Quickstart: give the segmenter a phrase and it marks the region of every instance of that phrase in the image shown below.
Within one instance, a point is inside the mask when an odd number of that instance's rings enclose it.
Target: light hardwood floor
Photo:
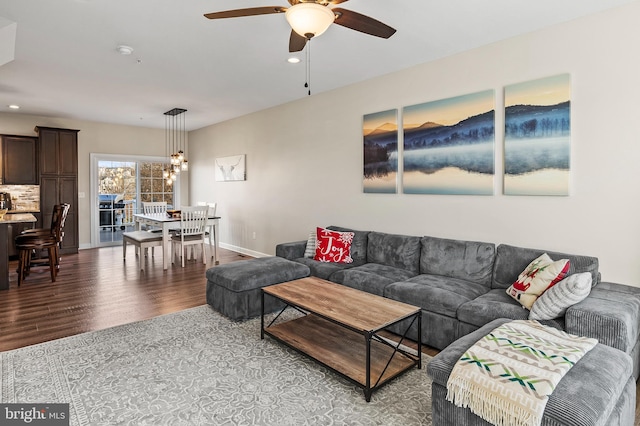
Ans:
[[[5,351],[85,332],[97,330],[145,319],[205,304],[206,270],[214,265],[210,261],[207,265],[190,260],[183,269],[177,264],[162,271],[162,253],[144,258],[146,272],[140,272],[133,250],[133,246],[129,246],[126,261],[122,260],[122,247],[118,246],[95,249],[82,250],[77,254],[63,256],[57,282],[51,284],[48,269],[35,270],[26,278],[21,287],[17,287],[16,261],[10,262],[10,290],[0,291],[0,351]],[[221,264],[250,259],[250,257],[220,248],[219,259]],[[640,426],[640,388],[637,388],[636,426]],[[425,353],[435,355],[437,350],[425,347]]]

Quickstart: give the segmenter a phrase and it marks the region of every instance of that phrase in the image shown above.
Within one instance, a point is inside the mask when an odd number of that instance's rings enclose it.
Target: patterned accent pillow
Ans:
[[[554,262],[547,253],[544,253],[529,264],[514,283],[505,291],[527,309],[530,309],[536,300],[541,295],[548,289],[563,279],[569,270],[570,263],[568,259],[562,259]]]
[[[569,307],[585,299],[590,293],[591,289],[592,277],[589,272],[584,272],[570,275],[542,294],[535,302],[532,307],[529,315],[529,319],[534,320],[547,320],[562,317]]]
[[[308,258],[314,258],[316,250],[316,243],[317,241],[316,236],[316,232],[315,230],[310,232],[303,257]]]
[[[354,232],[343,232],[333,231],[318,227],[316,231],[317,242],[315,255],[314,259],[322,262],[345,263],[352,263],[353,261],[350,255],[351,246],[354,236]]]

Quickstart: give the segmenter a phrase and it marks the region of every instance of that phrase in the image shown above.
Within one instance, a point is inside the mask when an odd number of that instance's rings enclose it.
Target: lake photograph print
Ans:
[[[398,109],[393,109],[363,116],[363,134],[364,166],[363,193],[397,193],[398,155]]]
[[[538,195],[565,196],[569,195],[570,151],[571,134],[570,129],[570,74],[564,74],[508,86],[504,90],[505,104],[504,174],[504,195]]]
[[[495,119],[495,94],[494,89],[411,106],[403,108],[403,192],[410,194],[493,195],[494,181]]]

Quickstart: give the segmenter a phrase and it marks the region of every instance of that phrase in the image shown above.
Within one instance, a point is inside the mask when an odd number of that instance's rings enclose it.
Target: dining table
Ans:
[[[0,290],[8,290],[10,286],[9,275],[9,250],[10,244],[14,244],[14,241],[9,241],[9,227],[13,224],[35,223],[37,220],[33,214],[29,213],[17,213],[13,214],[6,214],[0,221]]]
[[[181,225],[181,218],[170,217],[165,213],[159,213],[155,214],[133,214],[137,230],[141,230],[143,226],[161,229],[162,234],[163,260],[163,269],[167,271],[170,261],[170,248],[171,240],[170,231],[180,229]],[[209,245],[214,257],[215,265],[219,264],[218,255],[219,242],[218,241],[219,229],[218,231],[220,216],[208,217],[207,223],[207,227],[212,227],[209,233]]]

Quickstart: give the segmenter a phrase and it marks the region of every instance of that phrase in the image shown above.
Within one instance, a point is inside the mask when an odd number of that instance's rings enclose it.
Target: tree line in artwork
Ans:
[[[531,105],[518,105],[510,106],[505,109],[505,137],[510,138],[544,138],[568,135],[570,131],[570,101],[566,101],[561,103],[547,106]]]
[[[417,128],[405,129],[404,134],[404,150],[445,147],[481,143],[493,140],[494,136],[494,109],[484,113],[469,117],[453,125],[443,125],[436,123],[426,123]]]

